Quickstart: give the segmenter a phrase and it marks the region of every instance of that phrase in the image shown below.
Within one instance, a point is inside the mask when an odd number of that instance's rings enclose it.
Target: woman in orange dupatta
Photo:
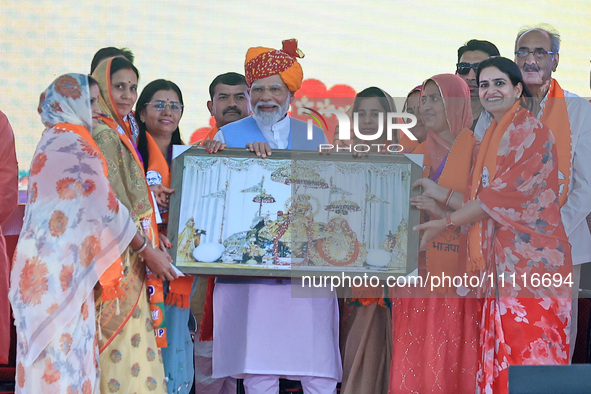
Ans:
[[[138,148],[144,163],[148,183],[155,194],[163,221],[159,228],[163,242],[170,244],[166,237],[167,231],[169,196],[174,190],[170,189],[170,166],[173,144],[179,145],[183,144],[178,125],[183,113],[183,100],[181,91],[175,83],[161,79],[149,83],[143,90],[136,104],[136,119],[139,126]],[[190,315],[189,303],[197,283],[190,274],[168,282],[164,282],[164,291],[166,298],[164,309],[166,320],[168,347],[161,349],[167,381],[168,393],[185,394],[191,390],[194,378],[193,357],[193,344],[188,327]]]
[[[480,392],[508,393],[508,365],[537,365],[568,364],[569,347],[570,289],[567,282],[572,269],[569,244],[561,221],[558,197],[559,190],[556,146],[552,132],[529,111],[524,97],[531,97],[518,66],[509,59],[494,56],[482,62],[476,72],[482,106],[493,115],[494,119],[485,134],[475,159],[463,206],[443,219],[435,220],[416,226],[414,230],[425,230],[420,245],[425,246],[447,227],[468,226],[467,262],[469,271],[481,275],[482,315],[480,325],[479,361],[477,379]]]
[[[169,263],[171,259],[165,251],[159,249],[161,261],[143,260],[129,250],[121,255],[125,272],[122,281],[123,295],[114,301],[97,302],[96,310],[102,335],[99,338],[100,359],[102,368],[101,389],[106,392],[117,388],[123,392],[141,391],[145,387],[165,392],[164,369],[159,354],[161,348],[166,346],[166,335],[163,316],[164,298],[161,279],[174,279],[176,274]],[[137,86],[138,72],[134,65],[123,57],[114,57],[101,62],[94,73],[101,89],[100,102],[102,113],[99,124],[93,131],[93,137],[104,156],[109,169],[109,180],[117,197],[129,210],[136,226],[147,235],[151,247],[159,248],[159,241],[150,192],[144,176],[142,161],[133,140],[135,120],[130,114],[137,97]],[[150,300],[146,294],[149,288]]]
[[[97,124],[100,111],[98,103],[99,87],[95,80],[81,74],[67,74],[58,77],[41,96],[38,110],[46,128],[35,152],[30,171],[28,201],[11,276],[10,300],[13,307],[18,338],[16,392],[31,393],[50,393],[99,392],[100,376],[97,328],[93,307],[95,300],[94,288],[98,281],[104,294],[114,297],[121,293],[121,254],[130,247],[148,258],[155,250],[142,247],[145,237],[136,228],[126,207],[117,200],[107,178],[107,164],[90,134],[92,127]]]
[[[425,392],[472,392],[475,386],[478,336],[477,321],[477,301],[473,298],[459,297],[454,286],[438,288],[432,292],[427,288],[397,289],[393,303],[393,350],[390,383],[390,393]],[[468,181],[473,148],[475,140],[470,128],[472,120],[469,88],[461,78],[450,74],[441,74],[426,80],[421,89],[421,111],[428,133],[425,141],[415,148],[412,152],[425,154],[424,177],[412,186],[425,188],[422,195],[411,199],[411,204],[424,212],[425,218],[442,218],[448,208],[451,193],[463,193]],[[460,275],[462,266],[458,258],[460,236],[457,231],[449,230],[438,236],[419,257],[419,268],[422,276]]]

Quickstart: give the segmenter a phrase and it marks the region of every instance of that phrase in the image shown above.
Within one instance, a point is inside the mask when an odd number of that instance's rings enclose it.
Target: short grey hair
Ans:
[[[551,40],[551,47],[550,51],[554,52],[556,55],[559,51],[560,47],[560,35],[556,29],[552,26],[548,24],[542,24],[532,27],[526,27],[521,29],[517,35],[515,42],[515,50],[517,50],[517,44],[520,38],[525,34],[533,30],[537,30],[545,32],[548,34]]]

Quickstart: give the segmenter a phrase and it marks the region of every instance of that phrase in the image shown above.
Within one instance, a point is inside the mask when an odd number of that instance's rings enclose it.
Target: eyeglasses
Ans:
[[[458,74],[461,75],[467,75],[470,71],[471,69],[475,71],[475,73],[477,69],[480,63],[481,62],[475,63],[473,63],[461,62],[456,64],[457,69],[456,69]]]
[[[515,55],[519,58],[526,58],[530,54],[534,53],[533,54],[536,59],[542,59],[547,55],[551,55],[555,54],[555,52],[549,51],[547,51],[542,48],[537,48],[533,50],[530,50],[526,48],[519,48],[515,53]]]
[[[149,105],[154,109],[158,111],[164,111],[167,106],[169,107],[171,111],[176,112],[181,112],[183,108],[183,105],[178,102],[174,101],[168,102],[160,100],[156,100],[158,101],[150,102],[146,103],[146,106]]]

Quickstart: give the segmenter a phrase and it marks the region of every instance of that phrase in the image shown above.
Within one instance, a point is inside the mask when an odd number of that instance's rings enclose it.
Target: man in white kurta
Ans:
[[[214,321],[213,377],[234,376],[243,378],[246,393],[279,393],[279,377],[301,381],[306,393],[336,393],[336,384],[343,377],[338,341],[338,307],[335,294],[328,289],[305,289],[306,299],[292,296],[292,280],[262,279],[217,278],[213,299]],[[301,55],[294,40],[284,41],[283,50],[257,47],[248,49],[245,64],[245,74],[250,87],[250,100],[254,115],[225,126],[216,135],[217,144],[206,148],[214,151],[223,146],[248,148],[261,157],[269,155],[272,149],[317,149],[318,144],[327,142],[320,129],[315,129],[312,140],[306,138],[306,124],[287,115],[290,104],[303,79],[302,69],[296,59]],[[293,286],[301,286],[294,279]]]

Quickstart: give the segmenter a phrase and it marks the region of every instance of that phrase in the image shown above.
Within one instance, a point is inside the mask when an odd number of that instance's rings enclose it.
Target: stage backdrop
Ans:
[[[187,142],[195,130],[209,125],[210,119],[206,106],[209,84],[216,75],[229,71],[243,72],[244,57],[248,46],[262,46],[280,48],[282,39],[298,37],[300,49],[307,55],[301,61],[305,77],[322,81],[329,90],[334,85],[345,84],[357,91],[374,84],[396,97],[404,97],[409,90],[433,74],[454,72],[458,47],[471,38],[490,40],[498,46],[502,55],[513,58],[515,36],[520,27],[544,22],[552,24],[562,35],[560,62],[556,76],[564,88],[583,96],[589,96],[589,70],[591,26],[591,1],[492,1],[463,0],[443,3],[437,0],[409,1],[244,1],[233,0],[221,2],[186,0],[164,1],[142,1],[138,0],[93,2],[76,0],[2,0],[0,8],[0,109],[7,114],[15,132],[21,175],[27,174],[32,155],[43,128],[36,110],[40,93],[59,75],[69,72],[88,73],[91,59],[97,49],[107,46],[124,46],[132,49],[136,57],[135,63],[140,71],[140,90],[150,81],[159,78],[171,79],[181,87],[185,101],[185,110],[181,123],[182,136]]]

